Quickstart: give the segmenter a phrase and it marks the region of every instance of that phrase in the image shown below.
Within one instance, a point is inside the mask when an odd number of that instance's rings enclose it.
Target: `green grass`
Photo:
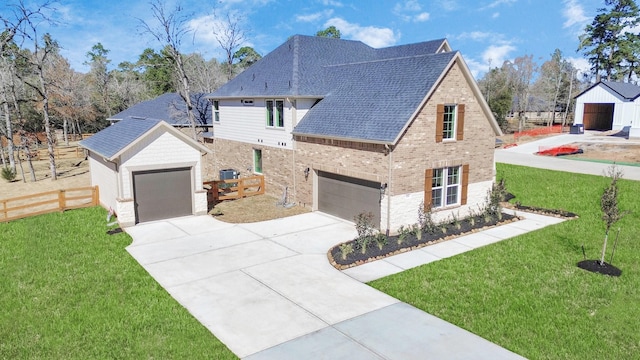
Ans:
[[[639,358],[640,349],[640,203],[637,198],[640,193],[640,182],[623,180],[619,182],[620,190],[619,199],[620,209],[633,211],[613,227],[622,229],[613,264],[622,270],[622,277],[614,278],[581,270],[575,265],[584,258],[580,246],[584,242],[588,259],[598,259],[604,236],[604,225],[601,219],[600,197],[609,180],[603,177],[565,173],[503,164],[497,164],[498,178],[506,178],[508,190],[524,205],[561,209],[577,213],[581,218],[549,227],[372,282],[372,286],[415,306],[483,337],[530,359],[573,359],[596,358],[621,359]],[[607,257],[607,262],[616,236],[612,236]]]
[[[100,208],[84,209],[38,216],[0,225],[0,359],[70,359],[127,358],[134,359],[167,358],[192,359],[196,358],[217,359],[236,359],[231,352],[167,293],[124,249],[132,240],[126,233],[106,235],[106,212]]]

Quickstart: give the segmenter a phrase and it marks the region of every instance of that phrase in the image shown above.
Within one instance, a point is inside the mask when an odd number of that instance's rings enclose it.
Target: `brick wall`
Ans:
[[[309,206],[313,201],[313,177],[311,173],[306,180],[303,171],[308,167],[313,171],[323,171],[384,183],[388,182],[388,159],[384,145],[359,143],[353,142],[297,137],[296,148],[296,199],[299,203]]]
[[[215,139],[211,147],[214,152],[211,164],[207,166],[214,179],[219,179],[219,171],[223,169],[233,169],[240,172],[240,177],[253,176],[253,149],[262,149],[262,172],[265,177],[265,189],[266,193],[279,197],[282,195],[284,187],[288,187],[290,196],[289,201],[296,201],[292,198],[294,183],[293,175],[292,171],[294,155],[292,150],[274,148],[266,146],[257,145],[221,139]]]
[[[434,93],[421,110],[393,151],[393,185],[389,190],[391,195],[395,195],[424,191],[424,175],[425,169],[466,164],[470,165],[469,183],[483,182],[492,180],[494,175],[494,154],[495,134],[487,118],[482,111],[479,102],[465,78],[458,65],[454,64]],[[439,143],[435,143],[436,113],[436,105],[447,104],[465,104],[464,137],[462,141],[446,141]]]

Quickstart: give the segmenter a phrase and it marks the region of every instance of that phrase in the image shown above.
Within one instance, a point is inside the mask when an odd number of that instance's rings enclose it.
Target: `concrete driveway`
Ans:
[[[573,160],[561,157],[539,156],[534,154],[541,149],[571,144],[576,142],[591,143],[627,144],[640,145],[640,139],[635,138],[627,139],[616,137],[598,135],[598,132],[590,132],[588,131],[583,134],[565,134],[550,136],[513,147],[505,149],[496,149],[495,154],[495,162],[505,163],[552,170],[585,174],[598,175],[603,176],[612,164]],[[623,178],[633,180],[640,181],[640,167],[636,166],[628,166],[617,164],[616,166],[623,171]]]
[[[356,234],[353,224],[318,212],[254,224],[229,224],[218,221],[209,216],[193,216],[137,225],[126,229],[135,241],[126,249],[166,290],[239,357],[253,360],[270,359],[403,359],[445,358],[470,359],[476,358],[517,359],[521,357],[466,331],[390,297],[336,270],[327,261],[326,252],[333,245],[354,238]]]

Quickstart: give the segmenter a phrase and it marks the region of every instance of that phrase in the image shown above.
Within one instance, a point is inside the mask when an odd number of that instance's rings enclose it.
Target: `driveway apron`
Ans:
[[[247,224],[229,224],[218,221],[209,216],[192,216],[136,225],[126,229],[135,241],[126,249],[173,297],[239,357],[250,359],[395,359],[444,358],[476,358],[515,359],[520,357],[485,340],[388,296],[333,268],[325,255],[332,245],[355,238],[356,232],[352,224],[325,214],[315,212],[266,222]]]

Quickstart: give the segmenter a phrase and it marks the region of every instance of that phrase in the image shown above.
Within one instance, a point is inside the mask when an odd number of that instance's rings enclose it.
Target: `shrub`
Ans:
[[[356,225],[356,230],[358,234],[358,238],[368,237],[373,235],[374,229],[373,222],[372,224],[373,218],[373,214],[370,212],[362,212],[354,217],[355,227]]]
[[[504,199],[507,193],[506,188],[506,183],[505,179],[501,179],[492,185],[492,189],[488,191],[484,213],[488,214],[490,218],[494,218],[501,219],[501,215],[502,209],[501,203]]]
[[[433,233],[436,227],[432,217],[432,208],[430,203],[425,206],[424,202],[421,202],[418,211],[418,225],[421,230],[428,233]]]
[[[346,260],[347,256],[354,252],[353,244],[350,242],[346,243],[344,243],[339,245],[339,248],[342,260]]]
[[[382,233],[378,233],[374,238],[375,243],[380,251],[381,250],[382,250],[384,246],[386,246],[388,243],[388,239],[386,235]]]
[[[461,224],[459,216],[459,213],[456,217],[456,214],[452,213],[451,215],[452,221],[451,219],[451,224],[455,229],[460,230],[461,228]]]
[[[2,178],[10,182],[16,179],[17,174],[15,170],[7,166],[6,166],[2,169],[1,174]]]
[[[369,236],[365,236],[357,238],[356,241],[357,246],[361,253],[364,254],[366,253],[367,249],[372,241],[373,236],[371,235]]]
[[[373,218],[373,214],[370,212],[364,212],[354,216],[355,224],[358,235],[356,242],[358,248],[364,255],[369,245],[372,241],[374,236]]]
[[[417,239],[417,240],[421,240],[422,234],[422,228],[417,224],[413,224],[412,227],[411,231]]]
[[[400,245],[401,244],[406,240],[407,236],[412,233],[412,229],[409,227],[407,227],[401,226],[398,231],[399,231],[397,239],[397,243]]]

